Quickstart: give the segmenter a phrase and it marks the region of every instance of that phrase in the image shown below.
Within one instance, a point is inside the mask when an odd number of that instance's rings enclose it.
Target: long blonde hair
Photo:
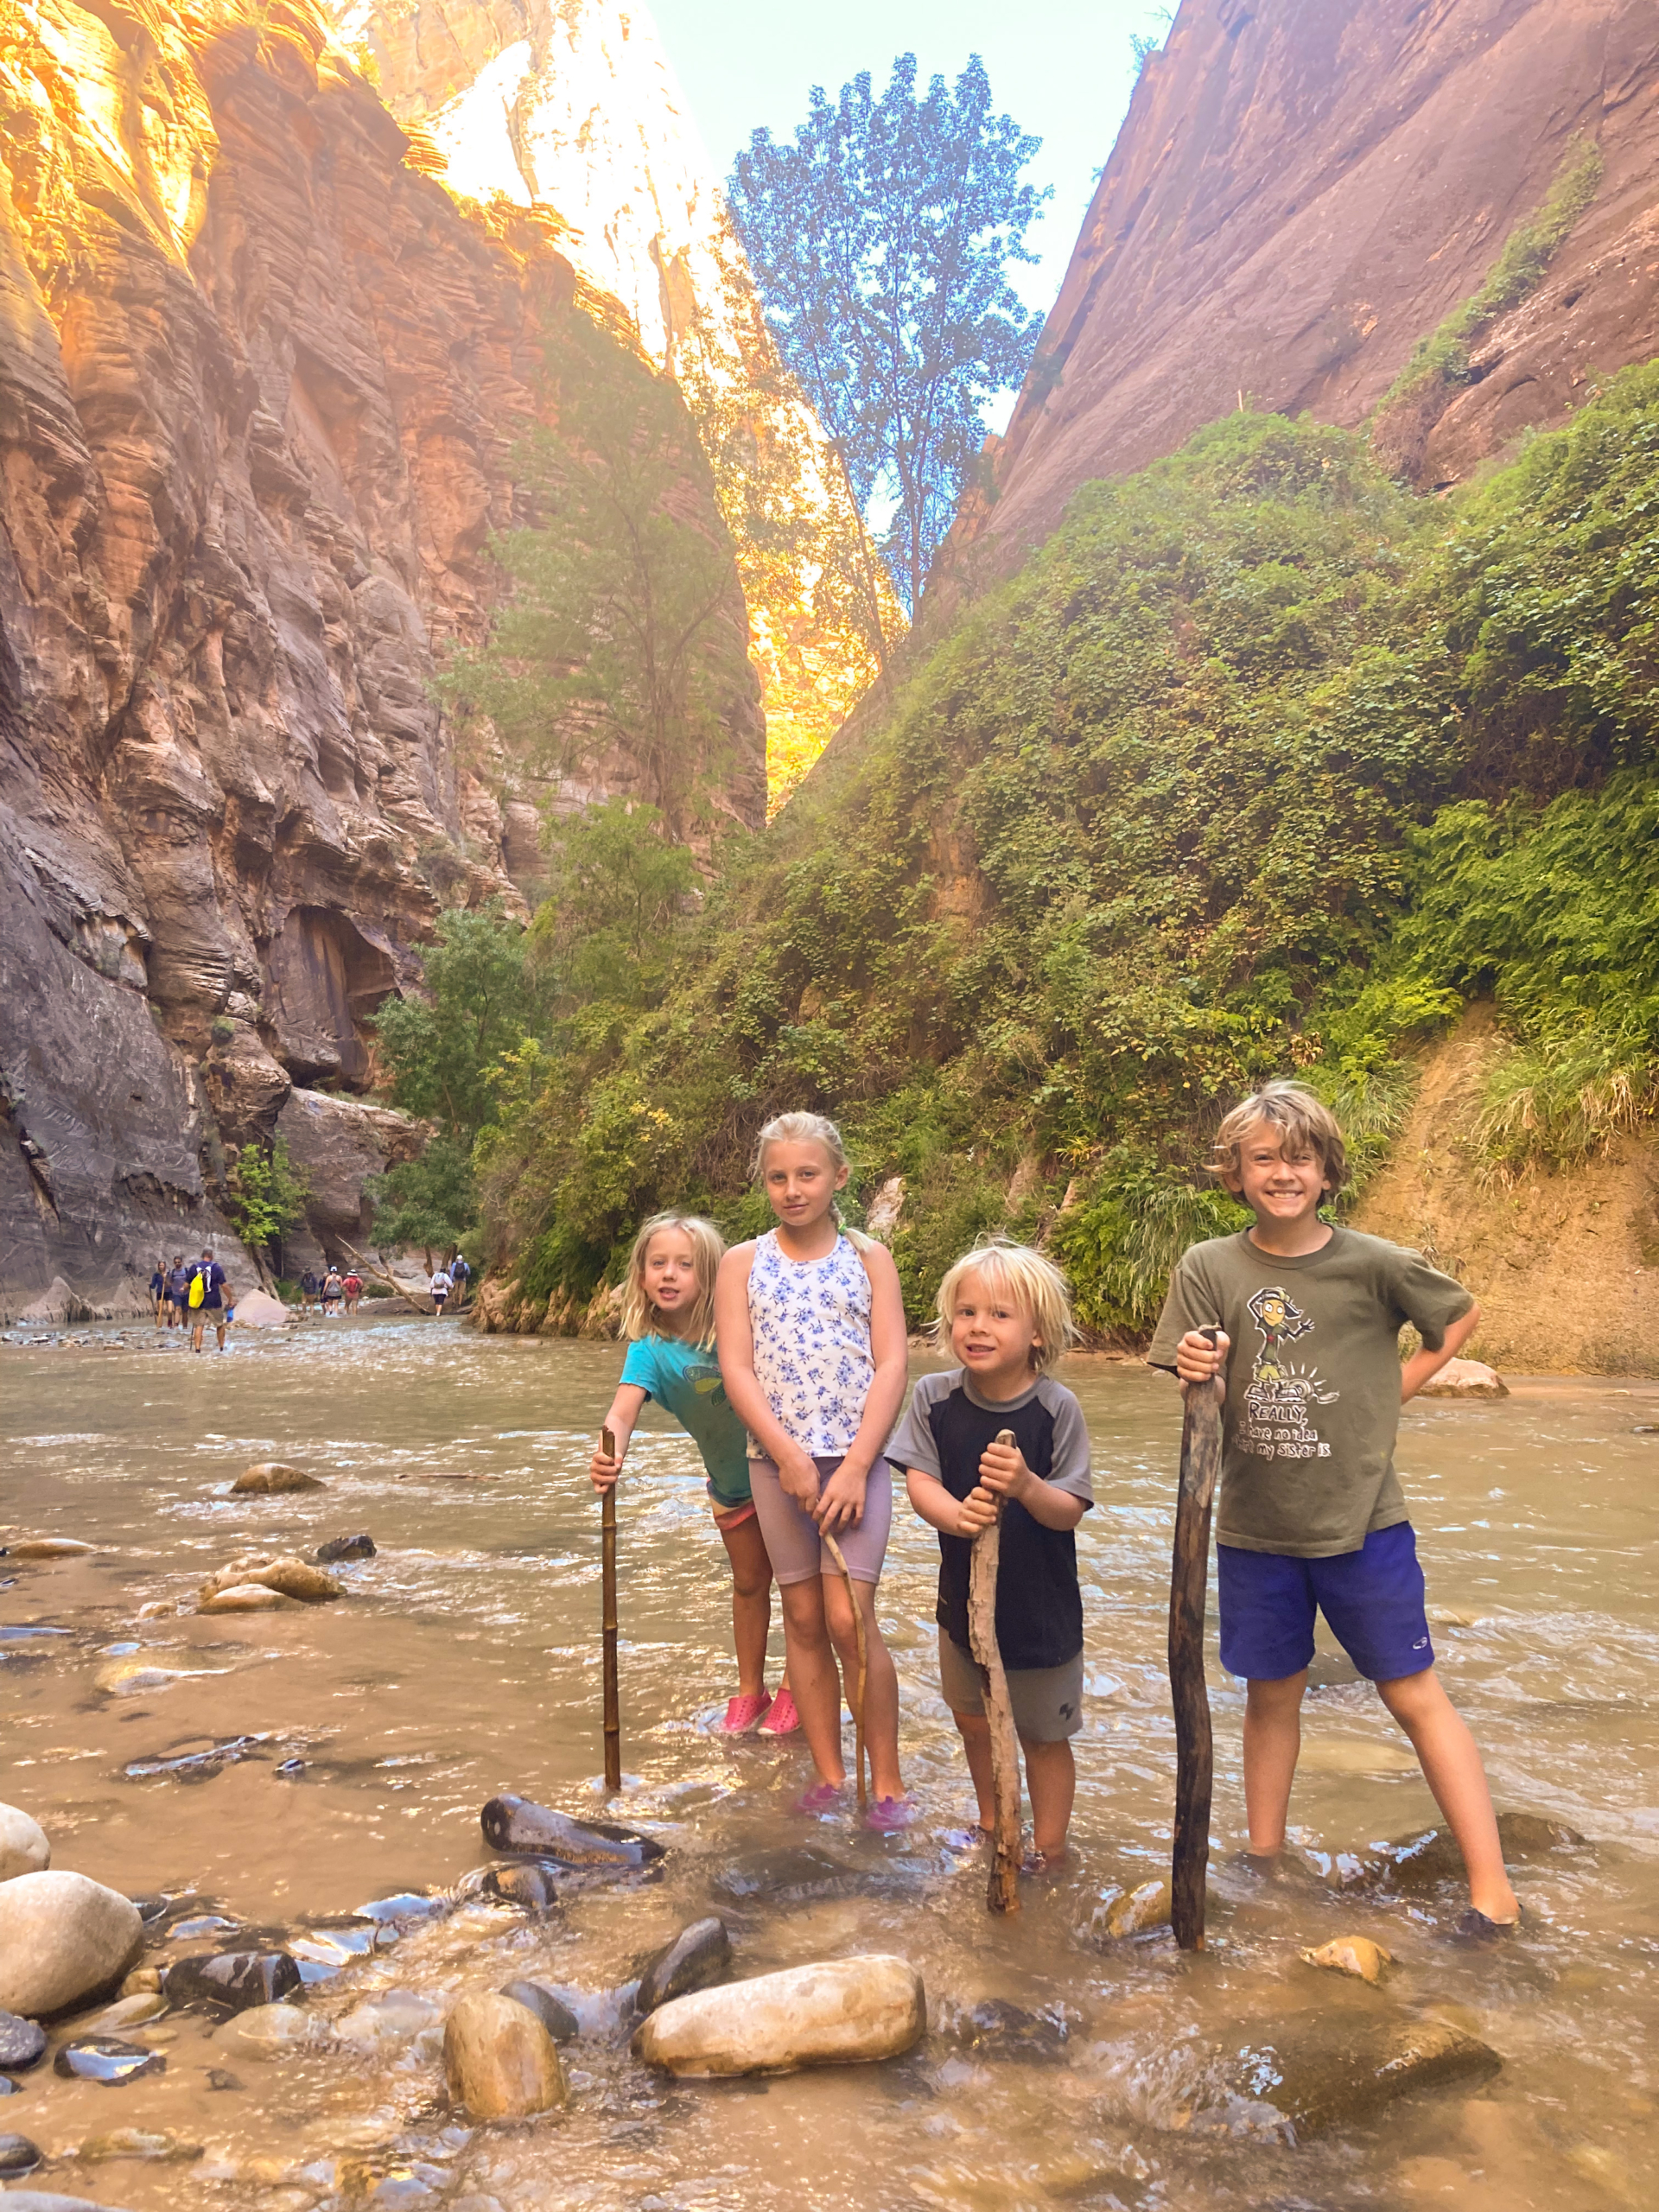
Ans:
[[[664,1332],[657,1309],[652,1306],[646,1292],[644,1269],[652,1236],[667,1230],[684,1232],[693,1249],[696,1294],[679,1333],[681,1339],[705,1351],[713,1347],[715,1338],[714,1305],[715,1278],[727,1246],[719,1230],[705,1218],[672,1209],[651,1217],[639,1228],[631,1249],[625,1278],[620,1313],[620,1332],[630,1340]]]
[[[1030,1352],[1033,1366],[1039,1375],[1053,1366],[1076,1340],[1077,1334],[1065,1275],[1051,1261],[1033,1249],[991,1237],[978,1243],[949,1268],[939,1286],[933,1334],[941,1349],[949,1352],[958,1293],[966,1276],[978,1274],[994,1296],[1002,1298],[1029,1319],[1036,1339]]]
[[[766,1154],[771,1145],[777,1142],[815,1143],[825,1151],[836,1173],[849,1166],[842,1138],[837,1126],[825,1116],[805,1111],[794,1111],[775,1116],[762,1127],[757,1138],[751,1164],[751,1174],[758,1179],[764,1179]],[[861,1252],[869,1249],[873,1241],[863,1233],[845,1224],[839,1206],[832,1201],[831,1210],[840,1231]]]

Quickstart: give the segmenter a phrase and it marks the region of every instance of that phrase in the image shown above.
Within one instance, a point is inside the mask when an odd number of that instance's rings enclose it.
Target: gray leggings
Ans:
[[[751,1491],[776,1582],[781,1586],[805,1582],[817,1576],[839,1573],[811,1516],[783,1490],[776,1465],[769,1459],[750,1459]],[[862,1519],[855,1526],[844,1526],[836,1535],[853,1580],[874,1585],[880,1581],[890,1531],[892,1510],[892,1478],[889,1462],[880,1458],[870,1470]],[[820,1491],[842,1462],[838,1456],[816,1459]]]

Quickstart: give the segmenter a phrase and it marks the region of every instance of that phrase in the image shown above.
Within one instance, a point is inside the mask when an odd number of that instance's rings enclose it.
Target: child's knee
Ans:
[[[988,1720],[983,1713],[971,1713],[953,1711],[953,1719],[964,1741],[988,1740],[989,1730]]]

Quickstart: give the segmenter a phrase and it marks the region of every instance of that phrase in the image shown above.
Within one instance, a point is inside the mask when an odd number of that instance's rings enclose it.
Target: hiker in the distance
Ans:
[[[434,1307],[434,1319],[442,1319],[453,1286],[448,1274],[441,1265],[432,1275],[429,1287]]]
[[[336,1265],[330,1261],[321,1287],[321,1308],[325,1316],[334,1317],[339,1314],[343,1297],[343,1281]]]
[[[348,1316],[357,1313],[364,1287],[361,1277],[354,1268],[348,1271],[342,1279],[342,1288],[346,1312]]]
[[[320,1283],[315,1270],[308,1265],[300,1280],[302,1313],[308,1313],[316,1306],[320,1294]]]
[[[158,1262],[149,1282],[149,1292],[156,1325],[159,1328],[166,1325],[168,1300],[167,1295],[167,1273],[164,1262]]]
[[[464,1309],[472,1271],[468,1263],[458,1250],[449,1265],[448,1270],[453,1285],[457,1311]]]
[[[205,1248],[191,1277],[188,1294],[192,1325],[192,1351],[200,1353],[207,1325],[215,1325],[217,1347],[222,1352],[225,1348],[227,1321],[226,1272],[215,1258],[212,1248]]]
[[[182,1254],[175,1255],[168,1274],[166,1289],[167,1324],[168,1328],[183,1327],[187,1321],[188,1296],[193,1271],[187,1264]]]

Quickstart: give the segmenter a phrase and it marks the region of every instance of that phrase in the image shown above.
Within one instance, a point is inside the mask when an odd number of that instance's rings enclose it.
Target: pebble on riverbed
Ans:
[[[137,1909],[125,1897],[82,1875],[60,1870],[22,1874],[0,1885],[0,2010],[29,2016],[60,2011],[113,1983],[130,1963],[142,1942],[143,1926]]]
[[[167,2062],[162,2054],[115,2036],[79,2036],[60,2046],[54,2057],[54,2070],[60,2076],[87,2081],[107,2086],[119,2086],[144,2075],[163,2072]]]
[[[277,1462],[251,1465],[232,1484],[230,1495],[275,1496],[316,1491],[327,1486],[322,1479],[293,1465]]]
[[[47,2044],[46,2033],[34,2019],[22,2018],[10,2012],[0,2012],[0,2068],[11,2072],[24,2072],[37,2065],[44,2055]]]
[[[20,2134],[0,2133],[0,2183],[33,2171],[41,2161],[43,2154],[31,2139]]]
[[[320,1546],[313,1556],[317,1563],[326,1565],[358,1560],[377,1556],[377,1547],[366,1532],[328,1540]]]
[[[1160,1929],[1169,1924],[1172,1910],[1172,1888],[1167,1879],[1153,1879],[1141,1885],[1130,1891],[1109,1900],[1096,1916],[1101,1932],[1110,1941],[1122,1941]]]
[[[197,1610],[203,1614],[243,1614],[290,1610],[298,1602],[263,1584],[239,1584],[219,1590],[200,1602]]]
[[[31,1816],[19,1808],[0,1803],[0,1883],[20,1875],[43,1871],[50,1866],[51,1854],[49,1843],[43,1831]]]
[[[14,1538],[3,1548],[6,1554],[13,1560],[34,1560],[77,1557],[91,1554],[95,1548],[92,1543],[73,1538],[47,1536],[34,1538]]]
[[[642,1867],[664,1857],[664,1846],[630,1829],[604,1822],[585,1823],[517,1796],[504,1794],[488,1800],[480,1815],[480,1826],[486,1843],[495,1851],[521,1856],[545,1857],[569,1868],[630,1870]]]
[[[581,2028],[575,2015],[554,1991],[537,1981],[520,1979],[503,1986],[499,1993],[530,2010],[540,2021],[556,2044],[560,2045],[576,2040]]]
[[[922,1977],[907,1961],[890,1955],[871,1955],[798,1967],[677,1998],[650,2014],[635,2033],[632,2046],[637,2057],[682,2076],[707,2077],[791,2072],[809,2065],[868,2062],[893,2057],[912,2048],[926,2030],[926,2005]]]
[[[1354,1935],[1335,1937],[1316,1948],[1304,1948],[1300,1955],[1307,1964],[1349,1975],[1372,1985],[1378,1983],[1384,1967],[1394,1963],[1392,1954],[1369,1938]]]
[[[555,2108],[565,2102],[566,2085],[558,2050],[542,2020],[526,2006],[495,1991],[463,1996],[450,2015],[444,2035],[443,2056],[446,2078],[452,2099],[478,2120],[524,2118]]]

